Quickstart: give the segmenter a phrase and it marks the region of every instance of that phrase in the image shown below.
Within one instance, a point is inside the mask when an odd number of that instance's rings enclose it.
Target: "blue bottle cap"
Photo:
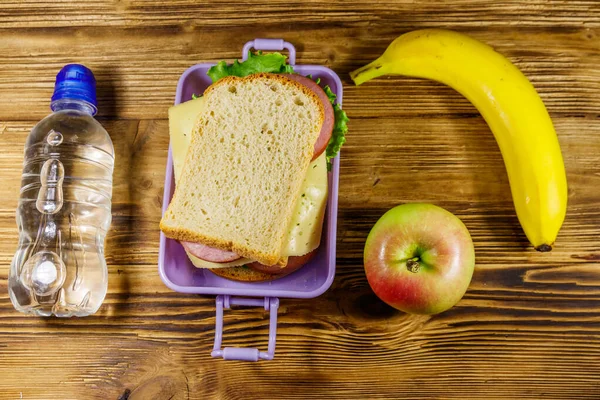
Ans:
[[[73,99],[85,101],[93,106],[94,110],[94,114],[97,109],[96,88],[96,81],[92,71],[83,65],[79,64],[67,64],[59,72],[56,77],[54,92],[51,98],[52,102],[63,99]]]

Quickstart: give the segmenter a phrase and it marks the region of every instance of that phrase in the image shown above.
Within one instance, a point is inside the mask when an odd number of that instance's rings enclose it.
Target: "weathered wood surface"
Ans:
[[[184,1],[3,2],[0,6],[0,198],[0,399],[137,399],[358,398],[518,398],[545,399],[600,398],[600,4],[596,1],[493,2],[469,0],[440,5],[435,2],[281,2],[215,3]],[[256,37],[282,37],[298,46],[298,62],[324,64],[335,70],[345,83],[344,106],[351,119],[350,133],[342,154],[337,275],[332,288],[318,299],[281,301],[276,360],[254,364],[210,359],[214,329],[214,298],[175,293],[164,286],[157,273],[158,227],[168,140],[167,108],[172,103],[178,76],[193,63],[238,57],[243,43]],[[17,202],[24,140],[35,121],[46,115],[55,73],[67,62],[83,62],[95,71],[100,87],[100,120],[111,134],[117,152],[112,227],[108,240],[109,294],[98,315],[83,319],[37,319],[14,312],[7,293],[8,268],[17,242],[14,212]],[[450,89],[432,82],[401,78],[383,78],[355,89],[350,83],[348,72],[378,56],[398,34],[421,27],[451,27],[490,43],[516,63],[534,83],[554,119],[564,155],[570,187],[568,215],[554,252],[540,255],[529,248],[514,213],[502,159],[491,133],[472,105]],[[373,297],[362,270],[362,245],[371,226],[388,208],[406,201],[427,201],[443,206],[461,217],[471,232],[476,247],[477,267],[469,290],[457,307],[435,317],[411,316],[392,310]],[[262,310],[248,308],[226,312],[226,345],[266,347],[268,320]]]

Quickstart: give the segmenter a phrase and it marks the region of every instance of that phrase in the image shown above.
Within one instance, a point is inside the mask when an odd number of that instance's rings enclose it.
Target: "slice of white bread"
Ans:
[[[243,78],[231,77],[223,78],[206,90],[204,108],[198,119],[184,165],[184,169],[171,202],[161,221],[160,228],[169,238],[201,243],[217,248],[232,251],[266,265],[285,264],[282,249],[297,197],[312,157],[314,145],[319,135],[324,117],[323,106],[317,95],[302,85],[281,75],[269,74],[256,74]]]

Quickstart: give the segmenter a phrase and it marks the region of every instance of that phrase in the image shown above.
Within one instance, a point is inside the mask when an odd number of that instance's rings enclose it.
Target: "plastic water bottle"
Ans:
[[[44,316],[56,315],[61,317],[84,316],[95,313],[103,302],[107,291],[108,275],[104,252],[105,237],[111,222],[112,179],[114,162],[113,144],[106,130],[93,117],[97,111],[95,78],[91,70],[82,65],[72,64],[64,66],[57,76],[51,104],[52,113],[37,124],[29,134],[25,146],[22,181],[16,219],[19,232],[19,244],[11,265],[9,276],[9,294],[14,307],[19,311]]]

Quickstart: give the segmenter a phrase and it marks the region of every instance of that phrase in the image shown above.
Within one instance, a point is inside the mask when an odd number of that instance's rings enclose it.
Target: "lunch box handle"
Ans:
[[[277,312],[279,305],[279,299],[270,297],[258,298],[252,298],[232,297],[228,295],[219,295],[216,299],[216,312],[215,335],[214,347],[211,353],[212,357],[220,357],[226,360],[257,361],[260,359],[265,360],[272,360],[274,356],[276,340],[277,322]],[[256,348],[242,348],[226,347],[221,349],[222,338],[223,334],[223,309],[229,309],[231,305],[252,306],[263,306],[265,310],[270,311],[269,335],[268,348],[267,352],[260,351]]]
[[[282,39],[270,39],[259,38],[247,42],[244,46],[242,52],[242,60],[245,61],[247,60],[249,51],[253,48],[256,50],[279,51],[286,49],[289,53],[288,60],[289,65],[295,65],[296,58],[296,54],[295,47],[291,43],[287,42]]]

